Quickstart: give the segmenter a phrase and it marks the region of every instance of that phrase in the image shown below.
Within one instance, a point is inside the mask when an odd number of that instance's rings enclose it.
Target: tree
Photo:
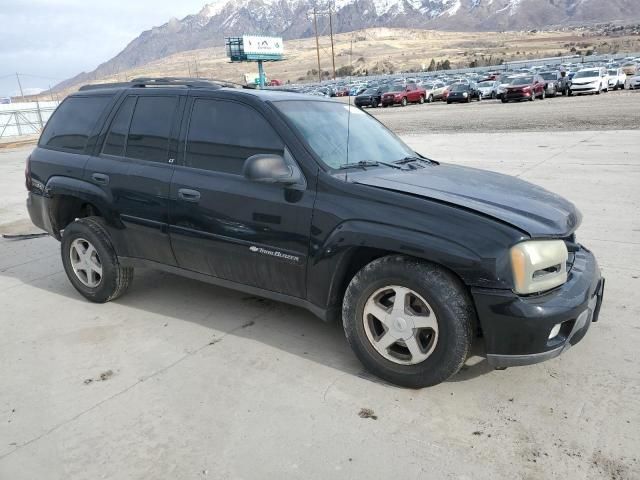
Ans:
[[[434,59],[432,58],[427,70],[427,71],[431,72],[436,70],[436,63]]]

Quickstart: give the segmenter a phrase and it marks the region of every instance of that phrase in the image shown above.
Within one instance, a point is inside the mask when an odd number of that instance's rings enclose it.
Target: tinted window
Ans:
[[[252,108],[235,102],[199,99],[194,102],[190,121],[186,151],[185,164],[191,167],[236,174],[241,174],[244,162],[249,157],[256,154],[274,153],[283,156],[284,146],[278,135],[262,116]]]
[[[136,97],[128,97],[121,105],[118,112],[113,120],[103,148],[103,153],[118,156],[124,156],[125,150],[125,143],[134,106],[136,102]]]
[[[48,123],[39,141],[39,145],[58,149],[62,149],[74,152],[82,152],[87,144],[88,138],[96,125],[98,119],[105,109],[112,97],[102,95],[89,97],[68,97],[57,109]]]
[[[167,162],[168,142],[178,97],[149,97],[145,96],[138,98],[129,131],[126,150],[126,157],[161,162]]]

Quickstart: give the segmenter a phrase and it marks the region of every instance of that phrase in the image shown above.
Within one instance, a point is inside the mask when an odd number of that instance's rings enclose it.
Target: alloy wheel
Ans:
[[[438,341],[438,322],[434,311],[425,299],[413,290],[406,287],[391,285],[379,289],[370,296],[365,304],[362,321],[367,338],[374,349],[386,359],[394,363],[404,365],[413,365],[423,362],[433,353]]]
[[[70,260],[73,271],[80,282],[85,286],[91,288],[95,288],[99,286],[102,280],[103,273],[101,261],[96,249],[90,242],[83,238],[77,238],[71,243],[70,250]]]

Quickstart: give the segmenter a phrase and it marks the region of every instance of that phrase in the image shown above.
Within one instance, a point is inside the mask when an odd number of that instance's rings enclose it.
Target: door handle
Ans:
[[[98,173],[93,173],[91,177],[94,181],[95,182],[99,184],[106,185],[109,183],[109,176],[104,174]]]
[[[178,198],[184,201],[197,203],[200,199],[200,192],[194,190],[182,188],[178,190]]]

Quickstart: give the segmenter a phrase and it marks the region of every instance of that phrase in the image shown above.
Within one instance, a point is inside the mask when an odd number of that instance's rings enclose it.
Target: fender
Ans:
[[[328,235],[322,244],[312,248],[316,253],[311,256],[307,275],[308,287],[308,299],[313,303],[328,309],[339,307],[341,291],[346,281],[345,277],[349,272],[351,263],[358,250],[363,248],[407,255],[444,265],[458,275],[467,286],[480,285],[498,288],[509,288],[507,279],[496,276],[496,259],[486,259],[470,246],[461,244],[453,239],[392,225],[360,220],[342,222]]]
[[[83,202],[89,203],[99,210],[106,222],[111,226],[118,229],[125,228],[116,212],[112,208],[113,203],[113,198],[110,192],[106,192],[99,187],[91,183],[78,179],[62,176],[51,176],[47,182],[44,191],[44,195],[49,201],[49,216],[54,230],[53,235],[57,237],[59,233],[54,221],[54,209],[55,205],[52,201],[56,196],[61,195],[75,198]]]

